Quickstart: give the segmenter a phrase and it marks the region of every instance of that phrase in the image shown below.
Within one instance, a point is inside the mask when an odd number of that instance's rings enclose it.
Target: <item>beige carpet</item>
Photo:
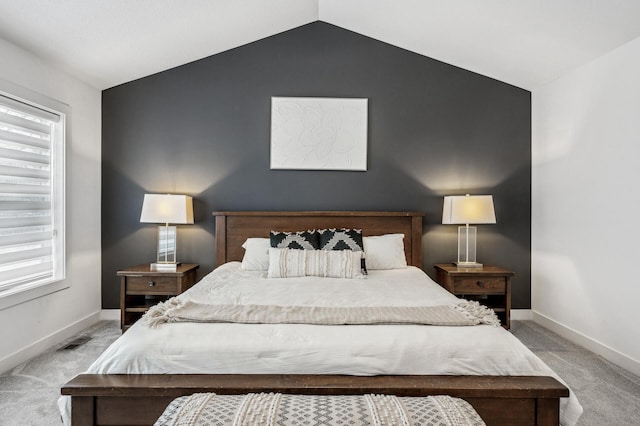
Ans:
[[[79,373],[83,372],[112,342],[120,336],[119,321],[102,321],[85,330],[77,336],[61,344],[0,376],[0,425],[13,426],[46,426],[62,424],[57,405],[57,400],[60,394],[60,387],[69,380]],[[73,349],[61,349],[79,337],[90,337],[87,342]]]
[[[576,345],[531,321],[512,321],[512,333],[517,337],[561,377],[564,379],[577,396],[585,411],[579,422],[579,426],[640,426],[640,378],[580,346]]]
[[[585,411],[578,425],[585,426],[635,426],[640,425],[640,378],[612,364],[600,357],[568,341],[530,321],[512,321],[512,332],[572,386]],[[88,367],[110,343],[120,335],[119,323],[115,321],[103,321],[86,330],[76,337],[87,337],[91,340],[73,349],[63,349],[72,339],[5,373],[0,376],[0,425],[13,426],[21,425],[48,426],[61,424],[56,403],[61,385]]]

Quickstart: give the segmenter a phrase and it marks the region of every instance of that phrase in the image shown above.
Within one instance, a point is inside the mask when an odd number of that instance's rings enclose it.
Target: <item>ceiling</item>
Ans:
[[[318,20],[325,22],[530,90],[535,88],[640,36],[640,1],[634,0],[274,0],[0,0],[0,37],[30,51],[99,89],[104,89],[196,60]]]

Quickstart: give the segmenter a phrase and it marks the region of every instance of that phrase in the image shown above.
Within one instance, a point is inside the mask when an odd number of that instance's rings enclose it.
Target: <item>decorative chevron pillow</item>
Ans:
[[[317,250],[319,247],[319,238],[316,230],[311,230],[296,232],[281,232],[272,230],[270,233],[270,243],[271,247],[276,248],[302,249],[307,250]]]
[[[332,228],[328,229],[318,230],[320,249],[327,250],[341,250],[364,251],[362,232],[360,229],[349,229],[343,228],[337,229]]]

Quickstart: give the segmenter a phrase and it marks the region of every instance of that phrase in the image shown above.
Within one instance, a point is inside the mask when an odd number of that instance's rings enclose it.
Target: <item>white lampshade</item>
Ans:
[[[184,195],[162,194],[145,194],[141,213],[140,222],[145,223],[183,224],[194,224],[193,211],[193,204],[191,196]]]
[[[467,195],[463,196],[444,196],[444,203],[442,223],[445,224],[496,224],[496,218],[494,208],[493,199],[491,195]]]

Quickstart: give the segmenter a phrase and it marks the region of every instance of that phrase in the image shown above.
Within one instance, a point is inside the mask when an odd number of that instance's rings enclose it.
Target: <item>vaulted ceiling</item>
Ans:
[[[99,89],[104,89],[199,59],[312,22],[319,20],[530,90],[558,77],[567,71],[592,60],[635,38],[640,36],[640,0],[290,0],[0,0],[0,37],[35,54]]]

